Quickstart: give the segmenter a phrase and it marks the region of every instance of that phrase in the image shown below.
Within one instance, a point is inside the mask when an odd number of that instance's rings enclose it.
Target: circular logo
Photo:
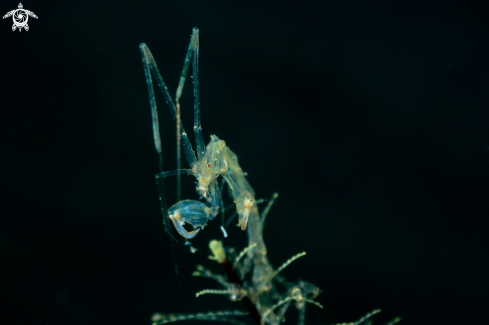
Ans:
[[[18,9],[14,11],[13,18],[14,24],[18,27],[24,27],[27,23],[28,19],[28,15],[26,11],[23,9]]]

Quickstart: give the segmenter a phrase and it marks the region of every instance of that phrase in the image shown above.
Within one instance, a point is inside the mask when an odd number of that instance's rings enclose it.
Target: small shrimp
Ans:
[[[278,194],[275,192],[265,208],[259,214],[255,193],[240,166],[236,155],[216,135],[211,135],[209,144],[205,147],[200,120],[200,102],[198,70],[199,38],[199,29],[194,28],[192,34],[174,103],[171,98],[159,72],[152,54],[144,43],[140,45],[152,113],[155,146],[160,160],[160,173],[156,175],[165,229],[170,233],[168,225],[170,220],[179,234],[187,240],[194,238],[206,225],[208,221],[214,219],[220,210],[224,213],[221,192],[224,186],[217,184],[220,176],[225,180],[221,184],[227,184],[236,207],[236,211],[239,217],[238,226],[243,230],[247,230],[249,244],[238,256],[233,249],[224,247],[222,241],[212,240],[208,244],[212,254],[210,258],[221,264],[226,275],[216,274],[200,265],[192,275],[214,279],[223,289],[206,289],[196,293],[196,297],[209,294],[227,295],[231,301],[241,301],[247,311],[217,311],[193,314],[165,314],[155,313],[152,318],[152,325],[159,325],[182,320],[199,320],[222,321],[238,324],[247,324],[239,319],[246,315],[257,325],[281,325],[285,320],[285,314],[290,306],[294,306],[299,310],[298,325],[304,325],[306,304],[310,304],[323,308],[321,304],[315,300],[322,291],[313,284],[302,280],[295,283],[289,282],[280,273],[290,264],[307,253],[303,252],[290,258],[278,268],[274,268],[268,260],[267,251],[263,237],[263,229],[266,217]],[[177,126],[177,170],[163,172],[158,118],[151,73],[154,75],[169,107]],[[180,100],[188,68],[191,58],[193,70],[194,110],[194,131],[197,155],[194,152],[180,119]],[[196,191],[205,202],[193,200],[180,200],[180,175],[186,173],[194,176],[197,182]],[[174,174],[177,178],[177,203],[168,209],[166,203],[163,179]],[[180,169],[180,142],[182,142],[186,159],[191,169]],[[375,310],[357,321],[347,324],[356,325],[366,324],[379,310]],[[190,224],[194,229],[189,231],[184,228],[184,224]],[[387,324],[392,325],[398,322],[401,318],[396,318]]]
[[[174,103],[162,78],[152,54],[146,44],[142,43],[140,47],[152,114],[154,142],[160,161],[160,173],[156,175],[165,229],[171,235],[168,225],[170,219],[178,233],[187,240],[193,239],[206,224],[208,220],[214,219],[219,212],[221,196],[218,184],[218,177],[222,176],[231,190],[232,196],[235,203],[239,218],[238,225],[242,230],[246,230],[249,218],[255,203],[255,194],[238,162],[237,156],[226,146],[225,142],[213,134],[209,143],[205,148],[200,119],[200,99],[198,65],[199,47],[199,30],[195,27],[192,33]],[[155,98],[151,73],[153,74],[177,125],[177,170],[171,171],[163,171],[161,142],[157,108]],[[194,111],[194,131],[197,155],[196,156],[180,118],[180,100],[191,58],[193,71]],[[186,200],[180,201],[180,175],[186,173],[192,175],[197,179],[197,185],[196,190],[200,197],[205,199],[206,203],[193,200]],[[164,178],[177,175],[177,203],[168,209],[165,197]],[[180,169],[180,142],[183,142],[184,154],[191,169]],[[195,229],[189,232],[183,227],[187,222]]]

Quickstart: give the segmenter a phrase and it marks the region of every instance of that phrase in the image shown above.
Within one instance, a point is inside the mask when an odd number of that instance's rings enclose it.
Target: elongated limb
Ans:
[[[262,227],[263,228],[265,223],[266,217],[268,214],[270,210],[270,209],[278,196],[279,196],[277,192],[276,192],[274,193],[273,193],[272,197],[269,201],[266,206],[261,213],[261,217]]]
[[[200,160],[205,155],[205,147],[200,120],[200,94],[199,85],[198,66],[199,44],[199,31],[197,28],[193,28],[191,38],[184,63],[178,87],[176,93],[176,99],[177,115],[179,115],[180,107],[179,101],[182,94],[191,57],[192,56],[193,74],[194,106],[194,133],[196,141],[197,158]]]
[[[188,174],[189,172],[189,170],[187,169],[178,169],[176,170],[163,172],[156,175],[156,178],[164,178],[172,176],[184,174]]]
[[[197,159],[201,160],[205,153],[205,145],[203,140],[202,129],[200,123],[200,96],[198,74],[198,60],[199,38],[199,31],[197,28],[193,28],[193,30],[180,78],[179,84],[177,88],[175,99],[176,104],[177,144],[177,169],[180,169],[181,153],[180,135],[181,123],[181,113],[180,98],[182,94],[189,65],[191,56],[193,55],[193,73],[194,95],[194,134],[196,139]],[[180,174],[177,177],[177,201],[180,201],[180,194],[181,190],[180,183]],[[189,166],[193,167],[193,163]]]
[[[163,181],[164,177],[157,177],[160,175],[156,175],[156,181],[160,203],[164,228],[166,233],[167,232],[171,239],[177,241],[176,239],[171,232],[171,229],[169,225],[169,220],[168,207],[166,199],[166,193],[164,183]]]
[[[157,109],[151,75],[152,72],[162,93],[175,121],[177,121],[177,115],[176,108],[158,69],[154,58],[146,44],[142,43],[140,46],[143,62],[143,66],[145,74],[149,97],[152,114],[154,139],[156,151],[160,156],[160,164],[162,161],[162,157],[161,159],[162,152]],[[195,154],[182,124],[180,125],[181,135],[184,149],[184,153],[190,166],[193,166],[196,160]]]
[[[180,169],[181,165],[180,166],[181,158],[181,140],[180,127],[182,123],[181,120],[181,112],[180,99],[183,89],[190,59],[191,55],[191,48],[192,38],[188,48],[180,78],[179,84],[177,88],[175,99],[176,105],[176,129],[177,135],[176,133],[177,145],[177,169]],[[180,185],[181,179],[179,175],[177,177],[177,201],[180,201],[181,186]],[[190,166],[193,167],[193,165]]]
[[[248,323],[244,321],[240,321],[231,317],[242,316],[248,316],[247,312],[239,311],[219,311],[215,312],[211,312],[194,314],[163,314],[157,313],[152,316],[152,325],[158,325],[165,324],[178,321],[193,320],[216,321],[220,321],[229,323],[237,325],[247,325]]]
[[[221,213],[221,230],[225,238],[227,237],[227,233],[224,226],[225,224],[225,209],[223,200],[222,195],[223,189],[225,184],[225,180],[224,179],[221,181],[220,192],[220,196],[219,201]]]
[[[181,135],[183,142],[185,156],[190,166],[193,166],[196,160],[195,154],[190,143],[183,126],[178,121],[176,109],[174,104],[170,96],[167,88],[160,74],[153,56],[146,44],[142,43],[140,47],[148,92],[152,115],[153,132],[155,147],[159,157],[159,162],[160,176],[164,176],[163,167],[163,157],[161,143],[161,139],[159,127],[159,120],[152,80],[151,73],[152,72],[163,95],[173,117],[177,122],[177,132],[181,130]],[[163,216],[163,223],[165,227],[165,231],[169,234],[172,239],[176,239],[172,235],[168,224],[169,222],[168,209],[164,184],[163,177],[156,177],[157,184],[161,208]],[[180,193],[180,181],[178,178],[177,183],[177,193]],[[180,158],[177,156],[177,165],[180,166]]]
[[[200,123],[200,96],[198,74],[198,58],[199,36],[199,31],[197,28],[193,28],[193,30],[180,78],[179,84],[177,88],[175,99],[176,105],[177,140],[177,169],[180,169],[180,147],[181,149],[180,140],[181,110],[180,99],[182,94],[191,57],[193,56],[193,73],[194,95],[194,134],[196,139],[197,159],[201,160],[205,153],[205,147],[202,134],[202,129]],[[180,177],[178,174],[177,185],[177,201],[180,201]],[[192,168],[195,165],[191,164]]]
[[[205,153],[205,146],[203,137],[201,124],[200,117],[200,92],[198,63],[199,57],[199,30],[196,28],[194,28],[191,42],[193,55],[193,80],[194,102],[194,132],[196,140],[197,151],[197,155],[199,159],[203,157]]]

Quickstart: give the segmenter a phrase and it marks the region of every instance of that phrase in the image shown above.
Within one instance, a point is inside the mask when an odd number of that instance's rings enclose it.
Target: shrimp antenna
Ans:
[[[194,112],[194,133],[196,141],[197,151],[198,158],[200,159],[204,156],[205,152],[205,147],[202,130],[200,118],[200,99],[199,76],[198,66],[199,56],[199,31],[197,28],[193,28],[193,32],[191,41],[193,56],[193,70]]]
[[[193,70],[194,100],[194,133],[196,141],[197,157],[200,160],[205,153],[205,148],[200,121],[200,95],[198,73],[199,34],[199,30],[197,28],[193,28],[191,37],[180,78],[175,97],[176,107],[177,140],[177,168],[179,171],[181,167],[180,163],[181,159],[181,146],[180,142],[181,136],[180,132],[184,133],[184,129],[180,127],[181,123],[181,111],[180,100],[183,90],[191,57],[193,57],[192,63],[193,65]],[[179,173],[177,179],[177,202],[180,202],[181,184],[181,178]],[[193,164],[188,163],[192,166]]]
[[[158,114],[155,97],[151,75],[150,70],[152,71],[158,81],[158,84],[162,90],[165,99],[170,107],[172,102],[165,85],[157,68],[152,54],[146,44],[142,43],[140,46],[143,62],[143,66],[145,75],[151,109],[152,115],[152,119],[153,133],[155,146],[159,159],[159,170],[161,174],[163,171],[163,158],[160,135]],[[169,234],[172,239],[176,241],[171,232],[168,221],[169,220],[165,189],[164,184],[162,179],[156,177],[156,181],[158,190],[165,231]]]
[[[179,106],[179,101],[182,94],[191,57],[192,57],[192,72],[194,99],[194,132],[196,143],[197,157],[199,160],[205,155],[205,148],[200,118],[200,96],[198,64],[199,50],[199,28],[193,28],[190,42],[188,48],[178,87],[176,93],[177,110]]]
[[[161,75],[151,52],[145,43],[141,43],[140,48],[143,60],[143,66],[145,74],[148,91],[152,113],[153,129],[155,147],[157,152],[160,157],[160,166],[161,172],[163,171],[162,166],[162,152],[160,135],[157,109],[150,70],[152,72],[163,95],[166,102],[175,121],[177,121],[177,114],[175,105],[170,95]],[[194,164],[196,160],[196,157],[186,133],[182,124],[180,124],[181,135],[185,156],[190,166]]]
[[[171,172],[163,172],[163,157],[160,134],[158,113],[151,74],[152,73],[155,78],[173,117],[177,124],[177,155],[179,155],[180,141],[180,137],[183,144],[185,157],[191,167],[195,162],[196,157],[182,123],[181,123],[179,114],[177,114],[177,109],[170,95],[156,64],[155,60],[151,52],[145,43],[141,43],[140,48],[148,92],[152,115],[153,134],[155,146],[159,159],[159,169],[160,173],[156,175],[156,179],[163,218],[163,223],[166,231],[172,239],[176,241],[175,237],[171,234],[171,228],[169,224],[168,207],[166,200],[166,196],[163,178],[176,174],[178,177],[187,170],[180,170],[180,158],[177,156],[177,171]],[[189,61],[191,53],[191,46],[189,46],[186,62]],[[177,183],[177,191],[179,194],[180,182],[178,178]],[[188,62],[182,72],[186,71],[188,67]]]

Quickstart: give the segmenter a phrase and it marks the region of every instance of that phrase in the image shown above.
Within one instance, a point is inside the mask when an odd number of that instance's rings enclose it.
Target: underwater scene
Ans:
[[[484,323],[487,317],[489,205],[489,31],[484,4],[476,1],[194,1],[17,1],[1,2],[0,166],[3,173],[0,189],[0,294],[3,300],[0,324],[44,325],[205,323],[330,325],[457,324]]]

